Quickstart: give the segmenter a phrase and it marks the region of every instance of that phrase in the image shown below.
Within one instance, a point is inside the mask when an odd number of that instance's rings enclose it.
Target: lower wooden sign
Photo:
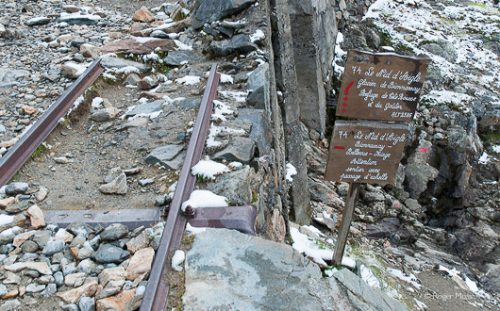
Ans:
[[[398,165],[402,157],[404,148],[409,134],[407,125],[365,121],[336,121],[333,133],[325,176],[325,180],[339,181],[351,183],[363,183],[385,185],[394,183]]]

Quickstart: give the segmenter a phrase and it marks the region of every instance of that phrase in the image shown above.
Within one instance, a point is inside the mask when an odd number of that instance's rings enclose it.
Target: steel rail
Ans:
[[[167,307],[169,287],[164,278],[164,273],[169,266],[168,263],[173,251],[179,247],[181,242],[187,219],[181,212],[181,204],[188,199],[195,186],[196,179],[191,173],[191,169],[201,158],[210,125],[211,114],[216,93],[220,78],[220,74],[217,71],[217,66],[215,63],[211,69],[196,121],[188,147],[186,155],[174,196],[170,205],[169,211],[160,242],[159,247],[156,253],[149,279],[140,309],[142,311],[159,311],[163,310]]]
[[[38,147],[49,135],[57,125],[59,121],[66,113],[80,95],[100,76],[104,69],[100,64],[100,59],[96,59],[84,72],[42,115],[33,125],[7,152],[4,157],[0,158],[0,187],[6,184],[24,164]]]

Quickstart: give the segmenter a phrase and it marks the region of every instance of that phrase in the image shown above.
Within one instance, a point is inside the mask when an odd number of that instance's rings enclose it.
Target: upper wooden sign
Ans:
[[[337,106],[336,115],[358,119],[395,121],[400,122],[408,122],[412,120],[422,88],[430,59],[422,57],[412,57],[402,56],[391,53],[371,53],[354,50],[349,50],[343,77]]]
[[[394,184],[397,169],[402,156],[405,145],[408,139],[409,132],[406,125],[400,124],[388,124],[379,122],[367,121],[337,121],[333,133],[325,177],[326,180],[341,181],[351,183],[364,183],[385,185],[388,184]]]

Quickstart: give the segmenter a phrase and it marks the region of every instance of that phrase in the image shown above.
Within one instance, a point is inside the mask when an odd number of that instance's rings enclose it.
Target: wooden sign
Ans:
[[[391,53],[380,53],[376,54],[354,50],[349,50],[347,59],[347,63],[345,67],[337,106],[336,115],[346,117],[369,120],[387,120],[399,122],[408,122],[412,120],[420,95],[430,59],[422,57],[412,57],[402,56]]]
[[[387,124],[378,122],[362,121],[336,121],[330,149],[325,179],[335,181],[339,181],[351,183],[364,183],[385,185],[394,183],[396,173],[409,133],[406,125],[396,124]]]

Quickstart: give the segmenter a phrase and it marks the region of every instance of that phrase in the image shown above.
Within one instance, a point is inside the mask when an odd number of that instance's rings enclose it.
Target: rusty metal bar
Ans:
[[[256,209],[250,205],[246,205],[244,206],[218,207],[212,207],[198,208],[194,209],[194,213],[193,217],[188,219],[189,224],[194,227],[201,227],[220,228],[233,229],[246,234],[256,235],[255,227],[256,213]]]
[[[217,71],[217,66],[215,63],[211,69],[196,121],[188,148],[175,193],[171,203],[168,215],[161,239],[159,247],[156,253],[146,290],[140,309],[142,311],[148,311],[152,310],[156,311],[165,310],[168,298],[168,284],[165,283],[164,274],[165,268],[169,267],[168,263],[172,252],[179,247],[185,227],[187,219],[181,215],[180,207],[183,202],[187,200],[194,188],[196,179],[191,173],[191,169],[201,158],[210,125],[210,120],[213,104],[220,78],[220,74]]]
[[[142,208],[140,209],[130,209],[108,210],[48,210],[43,212],[47,223],[56,224],[60,227],[65,227],[72,223],[79,222],[85,223],[91,225],[101,225],[106,226],[113,223],[120,223],[126,225],[129,229],[134,229],[141,226],[150,226],[160,222],[162,210],[155,208]]]
[[[80,95],[100,76],[104,69],[100,66],[100,59],[96,59],[85,71],[45,112],[19,140],[15,145],[10,148],[4,156],[0,160],[0,187],[7,183],[25,163],[40,144],[44,141],[57,125],[59,121],[66,113]]]

